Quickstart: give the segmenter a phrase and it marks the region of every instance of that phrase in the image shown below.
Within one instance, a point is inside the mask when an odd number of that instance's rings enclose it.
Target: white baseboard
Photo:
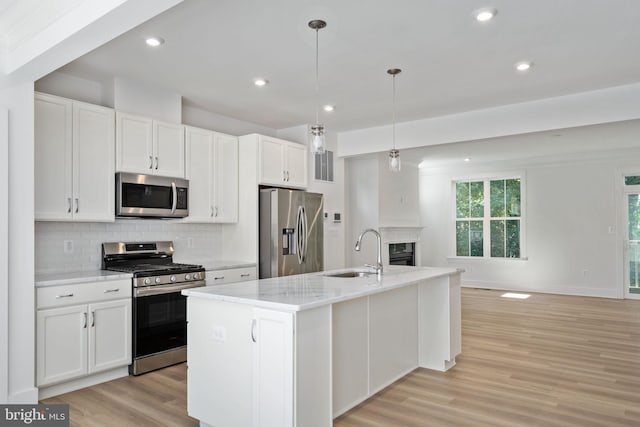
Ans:
[[[619,299],[620,297],[615,289],[605,289],[581,287],[562,286],[553,286],[541,288],[531,288],[514,286],[498,282],[467,280],[463,280],[461,286],[469,288],[479,288],[517,292],[542,293],[577,296],[597,297]]]
[[[129,375],[128,366],[124,366],[107,371],[69,381],[55,385],[42,387],[37,391],[37,400],[41,400],[91,386],[119,378],[125,377]]]

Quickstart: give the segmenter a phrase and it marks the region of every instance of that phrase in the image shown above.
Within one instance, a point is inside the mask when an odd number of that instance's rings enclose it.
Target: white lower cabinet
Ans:
[[[88,337],[86,322],[87,318],[86,305],[44,310],[38,310],[37,315],[37,376],[36,385],[39,386],[56,383],[81,376],[87,373],[88,358],[87,357],[88,349],[87,345]]]
[[[37,362],[36,385],[39,387],[51,385],[131,364],[131,317],[132,309],[130,280],[129,280],[41,288],[37,290],[38,299],[36,343]]]

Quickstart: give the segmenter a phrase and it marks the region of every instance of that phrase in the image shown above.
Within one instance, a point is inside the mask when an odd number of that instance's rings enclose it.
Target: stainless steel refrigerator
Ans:
[[[321,271],[323,270],[323,195],[304,191],[273,188],[260,190],[259,209],[259,278],[266,278]]]

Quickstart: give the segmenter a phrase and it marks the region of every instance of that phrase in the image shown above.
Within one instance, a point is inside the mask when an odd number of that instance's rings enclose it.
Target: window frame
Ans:
[[[450,247],[448,259],[459,260],[491,261],[498,262],[523,261],[528,260],[526,247],[526,214],[527,210],[526,193],[526,175],[524,171],[507,171],[509,172],[497,173],[473,174],[457,177],[452,177],[450,183],[450,193],[451,201],[450,216],[449,235]],[[491,230],[490,185],[491,180],[508,180],[511,179],[520,179],[520,258],[506,257],[491,257]],[[458,222],[456,204],[456,184],[460,182],[478,182],[483,181],[484,203],[484,215],[482,219],[483,225],[483,256],[461,256],[457,255],[456,237],[456,226]],[[495,217],[496,220],[501,218]]]

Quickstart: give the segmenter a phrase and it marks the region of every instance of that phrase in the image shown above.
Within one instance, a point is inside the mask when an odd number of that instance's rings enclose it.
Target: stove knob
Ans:
[[[191,276],[188,274],[185,275],[185,280],[191,280]]]
[[[198,280],[200,279],[199,274],[200,273],[195,272],[197,273],[193,273],[193,278],[194,280]]]
[[[149,278],[145,278],[147,279],[144,279],[144,283],[145,285],[149,285],[151,284],[151,280]]]
[[[176,280],[176,278],[173,274],[170,278],[171,283],[172,282],[175,282]]]
[[[158,277],[155,278],[155,283],[158,284],[161,282],[161,279]]]

